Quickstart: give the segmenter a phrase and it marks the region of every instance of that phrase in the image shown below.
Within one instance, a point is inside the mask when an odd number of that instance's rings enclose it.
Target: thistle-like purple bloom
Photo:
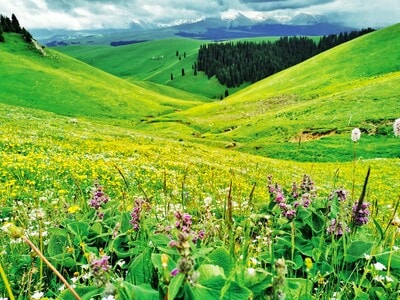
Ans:
[[[141,213],[144,207],[149,207],[149,203],[142,198],[139,197],[134,200],[135,204],[135,205],[131,213],[131,218],[130,222],[132,225],[134,230],[137,231],[140,229],[140,223]]]
[[[104,193],[103,188],[102,186],[97,183],[95,183],[95,185],[93,189],[92,190],[92,197],[89,201],[89,205],[93,208],[97,210],[104,204],[105,204],[109,201],[109,197]]]
[[[336,219],[332,219],[327,229],[327,233],[335,235],[339,237],[343,235],[345,232],[349,232],[350,231],[349,227],[345,226],[342,222],[338,222]]]
[[[90,264],[93,272],[94,273],[96,274],[102,271],[107,272],[111,267],[109,264],[108,260],[110,257],[106,255],[104,255],[100,258],[96,258],[92,260]]]
[[[353,206],[353,218],[355,225],[360,226],[365,225],[368,221],[368,217],[370,214],[369,208],[370,204],[368,203],[362,203],[360,208],[357,211],[358,206],[357,204]]]

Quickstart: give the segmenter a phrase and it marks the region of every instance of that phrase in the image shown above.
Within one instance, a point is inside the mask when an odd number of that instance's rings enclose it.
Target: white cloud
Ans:
[[[331,15],[336,21],[342,21],[349,25],[361,27],[371,27],[384,26],[400,22],[400,1],[396,0],[300,0],[270,0],[266,1],[258,0],[158,0],[153,1],[143,0],[15,0],[11,1],[0,1],[0,13],[9,16],[14,12],[23,27],[29,28],[63,28],[70,29],[109,28],[120,28],[127,27],[132,20],[145,20],[161,24],[177,23],[177,21],[184,19],[198,19],[204,17],[224,15],[228,16],[237,12],[260,20],[269,16],[276,14],[282,15],[299,11]]]

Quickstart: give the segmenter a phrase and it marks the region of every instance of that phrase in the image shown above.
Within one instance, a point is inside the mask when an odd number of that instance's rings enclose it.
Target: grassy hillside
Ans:
[[[0,89],[0,102],[51,111],[62,115],[123,120],[134,123],[138,123],[142,117],[153,115],[159,115],[180,109],[184,109],[198,104],[194,95],[189,102],[187,94],[182,96],[184,100],[180,100],[179,91],[174,91],[173,97],[155,92],[116,77],[51,49],[45,49],[47,55],[43,56],[30,45],[23,43],[19,35],[5,34],[6,42],[0,45],[2,79]]]
[[[353,154],[345,150],[350,144],[349,134],[354,127],[360,127],[364,136],[358,150],[364,158],[385,157],[399,157],[398,143],[394,140],[391,127],[394,119],[400,116],[400,110],[397,102],[400,89],[400,67],[398,51],[400,44],[400,25],[395,25],[351,41],[259,82],[235,94],[221,102],[199,106],[185,111],[170,115],[169,119],[178,119],[191,126],[194,135],[203,137],[201,143],[221,141],[227,146],[231,145],[242,151],[286,159],[296,159],[312,161],[351,160]]]
[[[205,41],[181,38],[175,38],[173,39],[167,39],[151,41],[116,47],[93,45],[95,46],[81,45],[65,46],[55,48],[59,51],[74,57],[100,69],[125,79],[132,80],[141,80],[153,82],[171,87],[198,95],[201,95],[208,98],[203,100],[208,101],[218,99],[225,94],[226,87],[221,85],[215,77],[209,79],[201,71],[195,78],[192,66],[197,60],[197,55],[200,45],[206,43]],[[233,93],[241,88],[231,88],[228,92]],[[185,76],[182,76],[182,69],[185,69]],[[171,74],[175,78],[171,81]],[[175,56],[178,50],[179,56]],[[243,84],[242,88],[249,84]]]

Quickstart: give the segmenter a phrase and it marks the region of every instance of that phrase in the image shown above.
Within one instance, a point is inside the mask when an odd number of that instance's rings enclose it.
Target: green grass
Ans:
[[[105,290],[112,290],[118,299],[144,298],[151,299],[170,298],[220,299],[224,297],[264,299],[283,293],[287,299],[337,297],[343,299],[398,299],[400,274],[399,261],[398,220],[393,219],[399,208],[399,140],[393,137],[392,122],[397,113],[399,72],[390,70],[391,65],[372,57],[389,42],[394,48],[385,48],[390,55],[397,57],[398,26],[380,32],[385,36],[393,36],[377,47],[383,37],[376,33],[363,39],[364,49],[355,41],[312,61],[278,74],[223,101],[207,104],[184,93],[149,82],[136,84],[108,74],[50,49],[46,58],[22,43],[19,36],[6,35],[7,42],[0,45],[2,79],[0,87],[0,215],[2,229],[0,233],[2,279],[0,283],[0,297],[27,299],[46,297],[50,299],[72,299],[57,277],[23,241],[29,239],[75,288],[82,298],[109,297]],[[356,50],[375,63],[375,69],[355,80],[353,70],[343,75],[343,61]],[[352,208],[359,199],[370,204],[369,224],[353,227]],[[329,74],[320,75],[322,83],[328,77],[333,86],[318,83],[318,76],[329,64],[330,55],[336,58],[337,64]],[[278,192],[283,192],[285,201],[296,211],[293,218],[285,217]],[[352,230],[339,236],[331,226],[333,219]],[[350,131],[356,125],[363,133],[357,145],[350,141]],[[339,189],[348,191],[346,202],[329,195]],[[108,200],[95,209],[90,203],[101,193]],[[313,189],[307,191],[302,184],[304,174],[311,176]],[[295,181],[301,196],[296,200],[290,191]],[[295,201],[313,200],[307,209],[304,204],[295,209]],[[200,230],[204,230],[204,240],[192,241]],[[363,188],[368,168],[372,171],[364,193]],[[180,275],[170,276],[174,268],[180,268]],[[359,67],[355,56],[350,69]],[[297,82],[299,90],[287,82]],[[139,223],[138,231],[131,225]]]
[[[360,127],[365,135],[369,135],[376,147],[371,145],[364,157],[368,158],[381,157],[374,154],[380,152],[381,142],[385,137],[394,119],[398,118],[400,112],[396,109],[400,83],[400,68],[398,64],[399,57],[397,49],[400,45],[399,24],[389,28],[372,33],[325,52],[300,64],[254,84],[234,94],[222,102],[199,106],[167,116],[171,119],[177,119],[189,124],[195,134],[205,138],[198,141],[204,143],[222,140],[226,144],[235,143],[237,149],[283,159],[292,159],[296,157],[310,161],[331,159],[338,160],[344,159],[338,152],[316,138],[334,131],[334,135],[329,137],[331,142],[339,144],[341,139],[350,138],[350,131],[355,127]],[[295,145],[299,138],[314,133],[313,139],[303,138],[303,146],[310,142],[310,149],[317,147],[320,153],[318,156],[300,151],[294,155],[282,151],[282,149],[298,149]],[[388,142],[387,157],[398,157],[397,145]],[[385,60],[380,54],[385,52]],[[393,137],[391,131],[387,138]],[[387,130],[377,130],[386,127]],[[344,143],[343,150],[347,147]]]
[[[192,97],[203,96],[203,100],[208,102],[211,100],[220,99],[220,96],[225,94],[226,87],[222,86],[215,77],[208,79],[204,72],[199,72],[195,78],[192,67],[197,60],[197,55],[200,45],[209,42],[182,38],[172,38],[116,47],[93,45],[95,46],[81,45],[77,45],[57,47],[57,50],[74,57],[98,68],[122,78],[135,81],[140,80],[153,82],[171,87],[194,94]],[[248,85],[244,83],[241,87],[228,89],[231,94]],[[185,71],[185,76],[182,76],[182,67]],[[173,74],[174,80],[171,80],[171,73]],[[180,55],[176,57],[176,50]],[[186,51],[186,58],[183,56]]]
[[[180,100],[177,91],[172,97],[160,94],[121,79],[51,49],[45,49],[48,55],[44,57],[20,41],[20,36],[6,34],[6,43],[0,46],[2,59],[0,63],[3,76],[2,85],[0,89],[0,102],[45,110],[65,115],[102,119],[124,120],[129,123],[137,123],[146,116],[163,114],[180,109],[184,109],[198,104],[194,96],[191,100]],[[183,99],[189,99],[188,95],[184,95]]]

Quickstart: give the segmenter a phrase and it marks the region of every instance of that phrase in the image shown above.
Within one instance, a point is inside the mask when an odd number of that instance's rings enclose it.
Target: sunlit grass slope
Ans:
[[[207,42],[192,39],[178,38],[168,39],[151,41],[117,47],[96,45],[77,45],[58,47],[56,49],[61,52],[65,53],[107,72],[129,80],[140,80],[153,82],[171,87],[198,95],[204,96],[203,101],[209,101],[212,99],[220,99],[220,96],[225,94],[226,87],[221,85],[215,77],[209,78],[202,72],[198,72],[195,77],[193,67],[197,60],[197,56],[200,45]],[[233,88],[228,91],[232,93],[240,89],[238,88]],[[186,73],[182,77],[182,68]],[[171,73],[174,77],[171,81]],[[168,94],[168,90],[163,91]],[[178,57],[176,54],[178,50]]]
[[[350,133],[355,126],[362,130],[363,136],[358,147],[359,154],[365,158],[386,157],[400,157],[398,142],[393,138],[392,123],[394,119],[400,117],[400,108],[398,101],[400,90],[400,58],[398,50],[400,46],[400,25],[395,25],[372,33],[351,41],[259,82],[235,94],[221,102],[208,104],[170,115],[168,119],[178,119],[191,126],[194,135],[202,137],[201,143],[223,141],[225,145],[235,147],[240,150],[278,158],[314,161],[351,160],[354,156],[347,148],[351,146]]]
[[[5,34],[6,42],[0,45],[0,67],[2,74],[2,79],[0,85],[0,102],[40,109],[70,116],[79,116],[121,120],[126,120],[135,123],[145,116],[154,115],[159,115],[179,109],[184,109],[199,104],[193,98],[189,101],[187,96],[183,96],[184,100],[179,100],[178,91],[172,97],[158,93],[128,82],[51,49],[45,49],[47,56],[43,56],[30,45],[25,44],[19,35]]]
[[[117,193],[109,196],[121,199],[128,183],[130,192],[140,195],[144,193],[154,201],[165,201],[159,197],[162,194],[173,202],[182,202],[184,191],[190,201],[186,205],[195,205],[209,195],[216,199],[225,198],[226,189],[232,179],[234,201],[240,203],[249,197],[255,183],[253,201],[260,204],[265,203],[269,197],[266,185],[266,176],[271,173],[276,180],[288,187],[294,181],[299,182],[304,174],[309,174],[317,184],[320,192],[328,192],[339,186],[343,186],[349,190],[353,181],[355,185],[355,194],[359,196],[368,165],[372,168],[368,195],[369,201],[389,205],[397,200],[399,184],[397,178],[399,163],[397,159],[386,159],[371,161],[360,159],[354,167],[353,163],[304,163],[275,160],[240,152],[216,148],[185,141],[177,141],[171,137],[159,137],[130,129],[108,125],[100,122],[81,120],[70,122],[70,118],[47,112],[15,106],[0,104],[0,193],[3,203],[17,199],[37,199],[44,195],[51,195],[58,200],[57,204],[60,210],[71,205],[75,198],[86,197],[85,189],[93,185],[95,180]],[[131,205],[131,199],[124,205]]]

